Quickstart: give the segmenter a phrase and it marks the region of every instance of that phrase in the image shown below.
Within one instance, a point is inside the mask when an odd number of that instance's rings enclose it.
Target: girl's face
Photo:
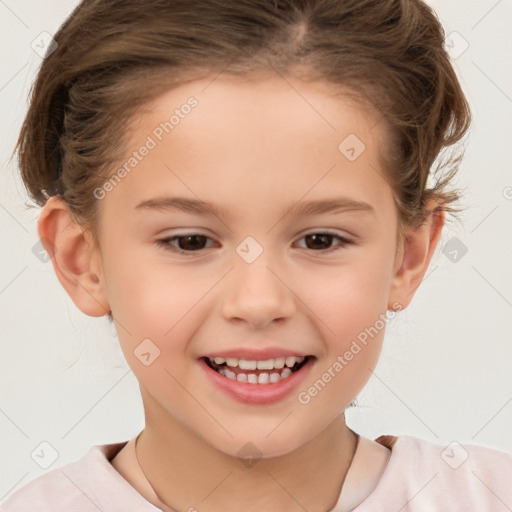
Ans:
[[[368,380],[381,352],[386,311],[395,301],[393,282],[401,252],[397,248],[397,211],[378,156],[384,145],[384,123],[352,102],[332,96],[318,86],[273,78],[253,82],[220,78],[189,83],[160,97],[130,125],[131,140],[123,170],[96,192],[100,210],[101,277],[125,356],[140,383],[148,422],[184,428],[223,452],[233,455],[253,445],[265,457],[288,453],[322,432],[353,400]]]

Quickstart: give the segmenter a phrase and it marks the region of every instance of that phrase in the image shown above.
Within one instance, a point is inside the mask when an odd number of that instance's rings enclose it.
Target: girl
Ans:
[[[91,316],[108,315],[114,324],[124,354],[140,385],[146,420],[144,431],[127,442],[92,447],[80,460],[43,475],[13,495],[4,505],[4,511],[157,511],[257,511],[498,510],[512,507],[512,457],[499,451],[471,445],[440,446],[412,436],[383,436],[371,441],[347,427],[344,412],[365,385],[378,361],[387,320],[409,305],[426,272],[456,194],[448,189],[461,154],[434,168],[437,157],[462,139],[471,120],[468,105],[443,46],[443,31],[433,12],[420,0],[260,0],[256,1],[176,0],[88,0],[81,3],[57,33],[40,69],[17,146],[21,175],[33,199],[43,207],[37,229],[61,283],[80,310]]]

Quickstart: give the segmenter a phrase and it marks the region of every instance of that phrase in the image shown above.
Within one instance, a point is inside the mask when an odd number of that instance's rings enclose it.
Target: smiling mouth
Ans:
[[[292,374],[298,371],[308,363],[315,356],[288,356],[262,361],[217,357],[212,358],[204,357],[203,359],[209,367],[218,373],[229,379],[250,384],[262,384],[277,383],[287,378]]]

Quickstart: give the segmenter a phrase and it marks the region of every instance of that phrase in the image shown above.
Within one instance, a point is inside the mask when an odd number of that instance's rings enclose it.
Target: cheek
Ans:
[[[200,324],[200,315],[204,315],[205,296],[218,279],[212,271],[206,275],[195,272],[186,271],[183,267],[168,265],[161,262],[146,263],[151,259],[142,255],[132,257],[122,265],[116,259],[116,266],[110,267],[109,281],[112,291],[111,307],[116,321],[116,328],[122,350],[128,363],[142,387],[146,390],[151,399],[161,403],[158,407],[169,408],[163,404],[171,404],[174,411],[187,410],[191,407],[189,392],[195,394],[195,382],[189,379],[184,361],[190,357],[190,340]]]
[[[188,345],[204,318],[204,307],[208,302],[210,292],[225,272],[207,265],[194,267],[168,262],[163,258],[148,257],[147,253],[132,251],[130,258],[114,258],[115,264],[107,266],[109,288],[108,292],[110,304],[116,321],[119,338],[126,356],[133,359],[132,353],[143,340],[150,339],[157,347],[160,352],[158,362],[171,371],[181,371],[181,361],[192,348]]]
[[[338,411],[341,403],[345,408],[367,383],[379,359],[385,331],[387,302],[392,276],[392,268],[395,248],[390,245],[389,250],[362,251],[350,263],[332,268],[325,268],[315,273],[314,286],[304,285],[299,294],[310,309],[315,313],[316,325],[324,340],[324,355],[318,362],[318,368],[314,379],[304,385],[300,391],[304,394],[298,396],[299,403],[307,407],[310,412],[320,414],[324,411]]]
[[[297,396],[299,404],[312,415],[325,418],[326,411],[333,418],[350,403],[366,384],[378,362],[385,332],[386,320],[387,293],[390,280],[388,275],[378,264],[371,268],[366,265],[354,265],[349,268],[332,270],[315,280],[316,286],[308,291],[303,291],[308,298],[305,302],[317,316],[316,325],[324,340],[324,352],[317,362],[317,368],[313,377],[302,386]]]
[[[331,349],[341,350],[364,329],[369,328],[378,322],[380,317],[386,312],[389,291],[392,280],[392,259],[381,252],[381,257],[371,255],[367,256],[361,250],[361,257],[355,259],[346,265],[317,269],[311,279],[299,286],[298,294],[317,319],[317,325],[331,342]]]

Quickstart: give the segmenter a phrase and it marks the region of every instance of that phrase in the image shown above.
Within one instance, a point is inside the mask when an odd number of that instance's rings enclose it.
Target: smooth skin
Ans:
[[[127,125],[130,135],[126,158],[144,143],[155,128],[193,95],[199,103],[99,202],[99,244],[71,217],[64,201],[52,197],[43,208],[37,229],[51,252],[56,275],[78,308],[89,316],[100,316],[112,311],[122,351],[140,384],[147,425],[139,440],[138,453],[142,468],[161,499],[175,509],[270,511],[326,511],[335,506],[357,437],[346,425],[343,411],[364,387],[377,364],[383,342],[384,328],[307,404],[300,403],[295,392],[273,405],[243,404],[214,388],[201,370],[198,359],[206,353],[243,347],[282,347],[316,356],[309,376],[297,392],[307,390],[346,351],[360,332],[374,324],[390,308],[406,309],[427,270],[445,220],[435,201],[428,203],[431,214],[425,224],[399,238],[397,208],[379,156],[386,150],[386,127],[377,114],[344,97],[332,94],[324,84],[305,83],[291,77],[267,76],[251,81],[222,76],[190,83],[158,97]],[[347,480],[343,504],[347,510],[362,501],[376,484],[389,458],[389,450],[371,440],[363,461],[356,456],[364,481]],[[223,211],[211,216],[175,209],[136,208],[141,201],[164,197],[178,197],[211,202]],[[291,210],[300,203],[341,198],[368,203],[372,210],[348,209],[298,216]],[[160,349],[160,356],[147,367],[133,353],[144,339],[149,339]],[[365,144],[365,150],[352,162],[337,147],[351,133]],[[253,263],[247,263],[235,250],[250,235],[264,251]],[[240,462],[236,454],[250,441],[263,457],[250,469]],[[136,462],[121,451],[113,464],[125,475]],[[343,238],[346,244],[334,237],[310,237],[327,231]],[[188,234],[204,235],[198,239],[168,239]],[[144,495],[142,482],[131,482]],[[166,247],[156,242],[168,238]]]

